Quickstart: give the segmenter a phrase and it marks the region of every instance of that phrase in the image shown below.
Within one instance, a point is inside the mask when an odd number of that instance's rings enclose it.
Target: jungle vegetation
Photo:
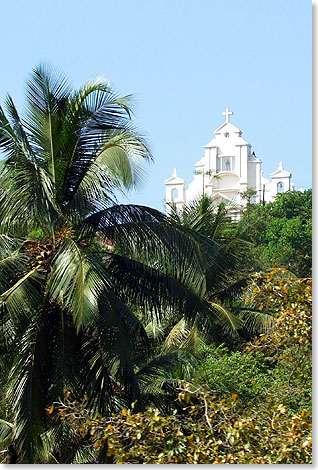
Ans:
[[[0,347],[1,351],[0,442],[1,462],[12,463],[306,463],[310,461],[310,294],[309,192],[282,195],[271,205],[253,207],[239,223],[231,223],[225,205],[217,206],[206,196],[168,217],[157,210],[144,206],[118,204],[118,194],[140,184],[152,156],[148,144],[133,126],[131,96],[120,97],[102,80],[91,80],[78,90],[73,90],[67,78],[50,67],[41,65],[34,69],[27,83],[25,112],[20,115],[9,95],[0,111],[0,148],[3,155],[0,172]],[[307,241],[298,246],[292,236],[295,226]],[[294,251],[290,257],[287,241]]]

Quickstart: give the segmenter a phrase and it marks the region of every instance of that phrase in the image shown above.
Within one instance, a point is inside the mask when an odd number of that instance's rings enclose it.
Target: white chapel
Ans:
[[[294,191],[294,185],[291,181],[291,173],[285,170],[281,161],[278,165],[278,169],[271,174],[269,180],[264,177],[262,169],[262,162],[251,150],[251,145],[242,138],[242,131],[230,122],[230,117],[234,114],[227,108],[222,114],[225,118],[225,122],[214,131],[214,137],[204,148],[204,155],[195,165],[194,177],[186,189],[186,181],[178,176],[175,168],[171,177],[165,180],[166,192],[166,210],[168,214],[172,203],[178,208],[187,203],[205,194],[210,195],[217,202],[225,201],[229,203],[229,209],[235,219],[239,217],[247,201],[242,195],[247,188],[251,188],[256,192],[251,201],[256,203],[273,201],[279,192]]]

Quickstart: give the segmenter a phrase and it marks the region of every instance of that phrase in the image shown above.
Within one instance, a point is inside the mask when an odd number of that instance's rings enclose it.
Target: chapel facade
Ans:
[[[284,169],[283,163],[279,162],[278,169],[271,174],[269,179],[264,177],[262,169],[262,161],[251,150],[251,145],[242,138],[242,131],[230,122],[230,116],[234,114],[227,108],[222,114],[225,118],[225,122],[214,131],[214,137],[204,148],[204,155],[195,165],[194,177],[187,187],[185,180],[178,176],[176,168],[174,169],[171,177],[165,180],[166,194],[166,210],[168,214],[172,203],[179,209],[184,204],[190,202],[205,194],[210,195],[217,203],[223,201],[228,203],[230,212],[233,219],[239,219],[247,201],[244,192],[249,188],[253,189],[255,194],[250,198],[250,202],[257,203],[274,201],[278,193],[294,190],[294,185],[291,181],[292,174]]]

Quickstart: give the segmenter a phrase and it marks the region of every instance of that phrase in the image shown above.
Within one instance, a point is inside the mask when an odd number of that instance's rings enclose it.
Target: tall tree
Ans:
[[[220,325],[220,312],[203,299],[207,290],[221,288],[226,278],[227,263],[217,245],[203,235],[171,225],[160,212],[143,206],[116,204],[115,192],[136,186],[142,178],[144,170],[143,163],[152,159],[146,141],[132,128],[130,97],[119,97],[101,80],[90,81],[77,91],[72,90],[67,79],[50,68],[41,65],[34,70],[27,85],[27,105],[25,114],[20,116],[10,95],[5,100],[5,111],[0,107],[0,149],[5,155],[0,172],[0,282],[1,342],[7,356],[7,409],[4,417],[12,426],[12,451],[21,463],[37,463],[49,460],[65,461],[62,451],[63,436],[71,434],[71,430],[63,421],[49,428],[44,409],[70,389],[75,397],[88,393],[90,410],[108,413],[112,405],[113,388],[115,384],[130,402],[139,398],[139,389],[131,355],[137,343],[147,344],[148,339],[144,327],[132,307],[137,307],[151,318],[159,318],[166,312],[182,312],[189,319],[195,319],[197,312],[203,312],[208,323]]]
[[[269,203],[264,206],[258,205],[250,206],[249,211],[245,213],[242,222],[245,225],[251,240],[257,246],[251,253],[257,263],[256,267],[268,269],[273,266],[283,266],[299,277],[304,277],[311,276],[312,256],[312,189],[303,192],[297,191],[288,192],[279,194],[275,201]]]

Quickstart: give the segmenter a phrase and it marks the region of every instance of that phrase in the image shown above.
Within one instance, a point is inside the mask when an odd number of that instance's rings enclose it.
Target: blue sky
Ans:
[[[192,178],[195,162],[203,156],[203,146],[211,140],[214,131],[223,121],[222,113],[227,105],[234,113],[230,121],[240,128],[258,157],[262,159],[265,176],[277,169],[279,161],[283,160],[285,168],[292,172],[296,188],[311,188],[311,17],[312,3],[308,0],[92,0],[30,0],[14,0],[1,3],[0,29],[1,49],[0,100],[2,104],[6,92],[10,92],[18,107],[22,106],[25,81],[31,69],[41,61],[47,61],[65,72],[77,88],[91,76],[101,75],[108,79],[120,95],[133,93],[136,100],[136,124],[147,135],[156,161],[149,168],[148,180],[138,193],[131,193],[125,201],[143,204],[162,209],[165,195],[164,180],[170,176],[174,167],[178,168],[178,173],[189,182]]]

